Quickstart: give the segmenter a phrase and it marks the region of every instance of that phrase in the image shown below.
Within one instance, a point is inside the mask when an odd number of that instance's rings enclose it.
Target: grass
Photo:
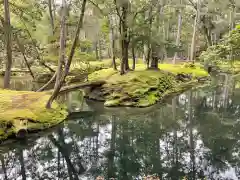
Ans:
[[[164,97],[172,93],[181,91],[184,89],[189,88],[192,82],[196,82],[196,78],[207,77],[208,73],[199,66],[196,66],[192,68],[188,67],[185,65],[159,64],[160,71],[152,70],[146,70],[145,65],[143,64],[136,64],[136,71],[130,71],[124,75],[121,76],[118,72],[113,70],[112,68],[108,69],[103,69],[95,72],[89,75],[89,80],[92,81],[100,80],[104,80],[107,82],[99,89],[95,90],[96,94],[87,93],[86,96],[93,99],[100,94],[105,100],[105,106],[125,106],[146,107],[155,104]],[[175,75],[180,73],[187,74],[191,74],[193,79],[187,84],[185,84],[176,80]]]
[[[59,123],[65,119],[67,115],[65,108],[60,105],[56,102],[54,102],[51,109],[46,109],[45,107],[46,103],[50,96],[49,94],[42,92],[41,93],[24,91],[0,90],[0,140],[6,139],[10,136],[12,136],[16,133],[16,129],[20,129],[18,127],[23,121],[26,125],[27,131],[32,132],[30,131],[35,131],[45,129],[53,126]]]

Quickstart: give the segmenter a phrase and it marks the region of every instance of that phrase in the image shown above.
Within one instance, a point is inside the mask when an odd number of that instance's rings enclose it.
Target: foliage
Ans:
[[[207,63],[218,63],[219,61],[223,61],[227,59],[228,59],[229,56],[232,56],[233,59],[230,60],[239,59],[240,55],[240,27],[238,24],[235,29],[230,32],[229,35],[226,35],[219,44],[211,46],[205,51],[203,52],[202,53],[200,57],[201,60]]]

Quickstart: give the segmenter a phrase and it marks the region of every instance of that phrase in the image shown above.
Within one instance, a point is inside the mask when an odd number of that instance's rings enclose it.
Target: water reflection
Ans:
[[[240,123],[239,119],[240,81],[220,76],[213,86],[187,92],[168,101],[164,104],[144,109],[118,108],[120,109],[103,108],[101,104],[89,101],[83,103],[81,92],[74,92],[61,97],[67,99],[69,110],[73,112],[68,121],[55,128],[30,137],[27,141],[8,144],[0,146],[0,179],[8,180],[13,179],[68,179],[72,180],[85,179],[95,179],[100,175],[108,179],[113,177],[120,180],[142,179],[144,174],[156,174],[162,179],[227,179],[240,179],[240,168],[239,151],[240,147],[239,138]],[[76,113],[83,109],[83,113]]]
[[[31,77],[25,76],[27,77],[11,77],[10,86],[11,89],[16,90],[22,90],[35,91],[39,89],[43,84],[41,83],[37,83],[33,81]],[[0,88],[3,88],[4,81],[3,77],[0,77]]]

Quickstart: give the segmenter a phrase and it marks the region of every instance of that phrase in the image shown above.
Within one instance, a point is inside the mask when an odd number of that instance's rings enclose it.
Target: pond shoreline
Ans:
[[[173,96],[185,91],[196,85],[200,85],[209,80],[209,76],[207,72],[202,69],[198,69],[194,68],[187,68],[188,73],[184,73],[180,68],[178,73],[168,72],[160,70],[147,70],[131,71],[126,74],[122,76],[118,72],[111,69],[108,69],[97,71],[89,76],[90,81],[98,81],[105,80],[105,83],[100,84],[99,86],[95,86],[84,88],[85,98],[92,100],[100,101],[104,102],[104,106],[109,107],[137,107],[142,108],[151,106],[157,103],[170,96]]]

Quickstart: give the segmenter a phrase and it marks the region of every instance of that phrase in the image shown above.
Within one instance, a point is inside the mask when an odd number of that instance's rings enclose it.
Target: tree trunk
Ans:
[[[115,38],[114,25],[112,15],[109,15],[109,21],[110,31],[110,35],[111,47],[112,59],[113,69],[116,70],[117,70],[116,59],[116,54],[115,56],[116,52],[115,43]]]
[[[97,47],[98,46],[99,60],[100,60],[104,59],[102,57],[102,53],[101,40],[99,39],[97,43],[98,43]]]
[[[134,45],[132,45],[132,56],[133,60],[132,69],[135,70],[136,62],[136,58]]]
[[[203,28],[205,36],[207,43],[208,47],[212,46],[213,43],[212,42],[211,33],[210,35],[209,30],[205,25]]]
[[[147,64],[147,59],[148,49],[148,45],[145,43],[144,42],[143,49],[143,63]]]
[[[127,71],[129,70],[128,53],[129,44],[128,37],[127,17],[128,9],[128,1],[124,2],[122,4],[121,10],[122,14],[120,18],[120,22],[121,36],[122,37],[121,42],[122,59],[121,66],[121,72],[119,73],[123,74]]]
[[[150,69],[153,69],[158,70],[158,54],[157,49],[155,44],[153,45],[152,46],[152,58],[151,62]]]
[[[178,28],[176,40],[176,46],[179,47],[181,38],[182,21],[182,7],[179,8],[178,17]],[[178,56],[178,52],[175,52],[175,54],[173,60],[173,64],[176,64],[176,59]],[[182,4],[182,0],[180,0],[180,7]]]
[[[74,57],[76,47],[79,40],[79,34],[83,24],[84,15],[87,2],[87,0],[83,0],[81,11],[79,19],[75,36],[71,49],[68,59],[65,64],[64,72],[62,73],[62,65],[65,61],[64,60],[64,51],[65,47],[63,46],[62,48],[60,45],[60,54],[58,70],[60,70],[60,72],[59,74],[59,72],[56,73],[60,76],[58,77],[57,75],[54,91],[48,102],[46,107],[50,108],[53,101],[57,96],[60,91],[62,85],[69,72],[73,57]],[[61,45],[63,45],[65,44],[65,29],[63,26],[61,30],[61,35],[60,39]],[[63,22],[65,27],[65,11],[64,11],[62,19],[62,24]],[[61,0],[63,1],[64,4],[65,2],[65,0]],[[60,78],[60,79],[57,78],[61,77]],[[64,41],[64,44],[61,43],[63,43]]]
[[[192,38],[191,50],[190,57],[190,61],[194,63],[195,61],[195,56],[196,46],[196,42],[197,28],[199,19],[200,11],[200,0],[197,0],[197,9],[196,16],[194,22],[194,26]]]
[[[24,47],[20,42],[16,34],[15,39],[16,37],[16,41],[18,45],[20,51],[24,59],[26,65],[33,79],[35,79],[34,73],[32,71],[27,59],[25,53]]]
[[[146,62],[147,62],[147,68],[151,67],[150,66],[150,60],[152,51],[151,47],[152,49],[151,45],[152,37],[152,25],[153,21],[152,10],[152,5],[151,5],[148,13],[149,23],[148,39],[148,50]]]
[[[50,18],[50,22],[52,30],[52,35],[54,35],[54,23],[53,10],[52,6],[53,4],[52,0],[48,0],[48,5]]]
[[[95,44],[95,55],[97,60],[99,60],[99,56],[98,47],[98,42],[97,41],[93,44]]]
[[[5,17],[4,29],[5,34],[6,46],[7,56],[5,66],[6,64],[4,79],[4,88],[9,88],[10,86],[11,69],[12,65],[12,39],[11,28],[10,17],[9,4],[8,0],[4,0],[4,19]]]
[[[87,0],[83,0],[82,4],[81,11],[78,23],[77,28],[75,35],[75,36],[71,49],[70,54],[69,56],[66,64],[65,67],[64,79],[65,79],[69,72],[73,57],[74,57],[75,51],[77,44],[78,44],[80,31],[83,25],[83,22],[85,10],[87,2]]]
[[[229,25],[229,35],[231,32],[234,28],[235,21],[234,23],[235,19],[234,21],[235,17],[235,9],[237,8],[233,7],[232,8],[232,9],[230,13],[230,15],[229,22],[230,20]],[[231,48],[229,58],[229,59],[231,62],[231,63],[233,67],[233,62],[234,60],[232,46]]]
[[[37,92],[41,92],[45,90],[48,86],[54,82],[57,76],[57,72],[55,72],[51,79],[44,85],[39,89],[38,88]]]
[[[54,88],[54,91],[52,95],[47,103],[46,107],[49,108],[51,108],[51,105],[53,101],[57,96],[61,88],[63,74],[63,67],[65,63],[65,53],[66,35],[66,7],[67,9],[66,1],[64,0],[62,0],[61,15],[61,24],[60,41],[60,47],[59,58],[57,72],[56,80]]]

